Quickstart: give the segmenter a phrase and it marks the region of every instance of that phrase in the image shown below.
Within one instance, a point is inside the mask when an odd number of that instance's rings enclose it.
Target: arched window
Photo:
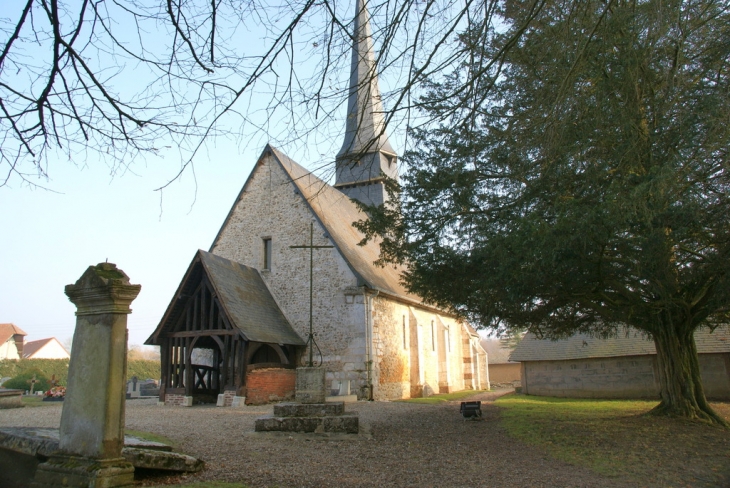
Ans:
[[[264,344],[256,350],[251,360],[251,364],[270,363],[282,363],[279,354],[271,346]]]

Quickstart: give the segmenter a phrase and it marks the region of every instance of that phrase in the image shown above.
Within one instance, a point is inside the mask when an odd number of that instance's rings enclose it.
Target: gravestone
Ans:
[[[113,263],[102,263],[96,266],[90,266],[75,284],[66,286],[65,293],[78,309],[67,383],[67,392],[63,407],[59,435],[59,450],[53,453],[46,462],[39,465],[32,486],[41,487],[53,486],[106,487],[129,486],[133,484],[134,466],[121,455],[124,442],[124,407],[125,403],[127,343],[127,315],[131,313],[130,304],[137,296],[142,286],[130,284],[128,276]]]
[[[127,382],[127,386],[126,393],[128,398],[135,398],[140,396],[140,391],[138,388],[138,379],[135,375]]]

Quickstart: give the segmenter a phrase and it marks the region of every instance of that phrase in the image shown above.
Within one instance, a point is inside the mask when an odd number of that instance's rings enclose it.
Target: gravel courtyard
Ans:
[[[241,482],[253,487],[291,487],[392,486],[442,487],[483,486],[506,487],[598,487],[627,486],[626,480],[603,478],[586,470],[550,459],[545,452],[535,450],[508,437],[498,423],[498,408],[491,403],[501,392],[479,394],[475,399],[483,400],[484,421],[464,421],[459,414],[459,402],[436,405],[424,405],[395,402],[361,402],[347,406],[347,410],[358,412],[364,435],[324,437],[315,435],[258,434],[252,431],[255,418],[272,412],[272,406],[248,407],[239,409],[198,406],[190,408],[157,406],[156,400],[129,400],[126,406],[126,424],[128,429],[147,431],[168,437],[177,443],[177,450],[206,460],[206,469],[201,473],[181,478],[149,480],[144,484],[175,483],[208,480]],[[61,404],[34,408],[0,410],[0,426],[58,427],[60,420]]]

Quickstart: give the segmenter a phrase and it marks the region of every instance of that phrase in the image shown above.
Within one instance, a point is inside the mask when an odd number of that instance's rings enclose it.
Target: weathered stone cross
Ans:
[[[309,334],[307,342],[309,350],[309,356],[308,367],[313,367],[313,349],[315,345],[313,331],[313,253],[314,249],[322,249],[331,248],[335,247],[330,245],[318,246],[313,245],[313,222],[310,222],[310,241],[309,245],[290,246],[290,248],[295,248],[310,249],[310,281],[309,314]]]
[[[34,388],[35,384],[39,381],[36,379],[36,375],[34,374],[32,378],[32,379],[26,381],[31,385],[30,390],[30,395],[33,395],[34,393]]]

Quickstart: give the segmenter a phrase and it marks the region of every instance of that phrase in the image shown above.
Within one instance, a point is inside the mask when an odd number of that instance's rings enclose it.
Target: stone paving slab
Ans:
[[[168,445],[127,435],[125,439],[125,446],[122,450],[122,456],[136,468],[165,470],[187,472],[197,472],[203,469],[204,463],[200,460],[184,454],[172,452],[172,448]],[[49,428],[15,427],[2,427],[0,431],[0,449],[5,449],[18,453],[36,457],[40,456],[46,458],[59,449],[59,429]]]

